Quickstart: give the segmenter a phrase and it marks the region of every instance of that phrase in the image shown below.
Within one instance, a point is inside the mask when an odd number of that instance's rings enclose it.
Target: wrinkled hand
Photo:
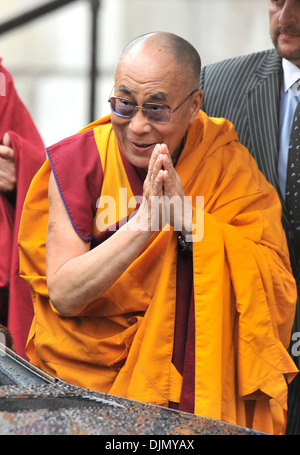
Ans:
[[[11,146],[11,142],[9,134],[5,133],[3,137],[2,143],[0,146],[0,192],[8,193],[15,189],[16,181],[15,167],[14,158],[14,152]]]
[[[167,224],[174,226],[174,230],[184,232],[188,231],[187,226],[191,226],[192,220],[192,207],[188,204],[181,179],[174,167],[172,161],[168,148],[165,144],[157,144],[153,151],[149,162],[148,171],[144,184],[143,203],[141,207],[144,211],[145,220],[147,218],[148,227],[152,232],[164,227]]]

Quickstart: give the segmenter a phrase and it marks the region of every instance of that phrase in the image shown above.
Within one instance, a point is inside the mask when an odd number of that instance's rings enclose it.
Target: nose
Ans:
[[[150,133],[152,129],[152,126],[148,119],[145,115],[142,109],[137,109],[137,111],[134,116],[130,119],[129,126],[130,130],[136,135],[139,136],[141,135]]]
[[[295,1],[293,0],[286,0],[281,10],[279,18],[279,23],[284,26],[294,23],[297,21],[297,16],[299,16],[299,5],[298,7],[298,11],[296,11]]]

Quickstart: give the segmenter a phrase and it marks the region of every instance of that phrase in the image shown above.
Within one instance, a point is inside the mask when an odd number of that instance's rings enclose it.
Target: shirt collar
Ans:
[[[300,68],[296,66],[296,65],[285,59],[282,59],[282,65],[284,78],[283,76],[283,89],[285,93],[286,93],[293,84],[299,79],[300,79]]]

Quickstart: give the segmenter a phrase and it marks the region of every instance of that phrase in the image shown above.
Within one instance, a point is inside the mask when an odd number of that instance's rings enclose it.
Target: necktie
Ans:
[[[298,239],[300,239],[300,103],[299,101],[295,112],[291,131],[289,148],[287,172],[286,189],[286,204],[288,211],[289,220]]]

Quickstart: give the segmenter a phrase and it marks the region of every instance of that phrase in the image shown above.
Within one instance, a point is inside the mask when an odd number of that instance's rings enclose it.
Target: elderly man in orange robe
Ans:
[[[21,274],[31,287],[35,310],[35,315],[27,345],[27,354],[32,362],[47,372],[78,386],[182,410],[275,434],[284,434],[287,406],[287,385],[298,372],[287,351],[295,311],[296,289],[290,266],[286,241],[281,222],[281,207],[276,192],[259,171],[254,160],[240,143],[232,124],[224,119],[210,118],[200,110],[203,94],[199,89],[200,59],[196,50],[184,39],[170,33],[150,33],[134,40],[126,47],[117,64],[113,91],[109,99],[111,114],[84,128],[81,132],[50,147],[47,160],[35,177],[25,201],[19,237]]]

